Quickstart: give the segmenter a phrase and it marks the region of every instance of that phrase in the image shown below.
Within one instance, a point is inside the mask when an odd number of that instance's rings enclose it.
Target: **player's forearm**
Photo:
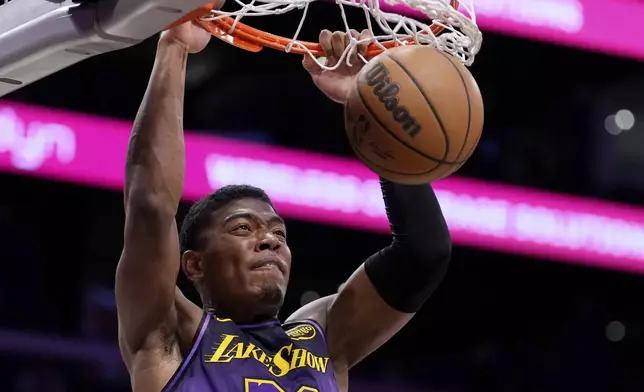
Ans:
[[[430,185],[405,185],[393,183],[385,180],[380,181],[388,219],[390,223],[393,236],[393,246],[404,248],[419,257],[430,257],[443,260],[451,255],[451,237],[439,203],[434,191]]]
[[[393,235],[393,241],[391,245],[370,258],[365,265],[368,276],[383,298],[396,309],[405,312],[415,312],[429,295],[433,292],[444,276],[451,256],[451,238],[436,196],[430,185],[419,185],[415,186],[395,184],[387,181],[381,181],[383,196]]]
[[[129,143],[126,165],[126,176],[124,193],[126,210],[133,205],[153,205],[155,209],[161,210],[174,217],[182,194],[185,169],[185,150],[183,132],[183,110],[186,66],[188,54],[184,46],[160,40],[151,77],[143,100],[136,117]]]

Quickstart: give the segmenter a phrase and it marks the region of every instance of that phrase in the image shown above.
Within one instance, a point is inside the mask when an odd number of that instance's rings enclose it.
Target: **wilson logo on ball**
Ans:
[[[413,116],[412,116],[407,108],[399,104],[398,94],[400,90],[400,86],[392,81],[389,75],[389,71],[382,62],[377,62],[365,75],[368,86],[372,87],[374,95],[384,104],[386,110],[392,114],[393,119],[401,125],[403,129],[409,136],[414,137],[423,129]]]

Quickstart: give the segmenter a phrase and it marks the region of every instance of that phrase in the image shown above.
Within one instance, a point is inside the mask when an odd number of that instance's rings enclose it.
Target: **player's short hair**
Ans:
[[[263,201],[274,207],[268,195],[260,188],[248,185],[227,185],[206,196],[192,205],[182,222],[180,234],[180,246],[182,255],[186,250],[198,250],[202,247],[201,238],[201,233],[209,226],[212,213],[237,200],[245,198],[251,198]]]

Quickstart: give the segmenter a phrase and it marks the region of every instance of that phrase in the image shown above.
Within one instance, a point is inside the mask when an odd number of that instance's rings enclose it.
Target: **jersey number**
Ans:
[[[245,385],[244,388],[244,392],[287,392],[284,388],[280,387],[275,381],[271,380],[254,379],[250,378],[246,378],[244,381]],[[303,386],[293,392],[319,392],[318,389],[306,386]]]

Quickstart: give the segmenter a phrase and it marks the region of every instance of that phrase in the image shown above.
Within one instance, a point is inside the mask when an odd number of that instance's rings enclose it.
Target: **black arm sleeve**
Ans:
[[[381,179],[381,186],[387,214],[393,235],[393,243],[370,257],[365,263],[366,273],[381,297],[394,309],[407,313],[415,313],[439,284],[446,272],[451,255],[451,238],[436,196],[430,185],[405,185],[397,184]]]

